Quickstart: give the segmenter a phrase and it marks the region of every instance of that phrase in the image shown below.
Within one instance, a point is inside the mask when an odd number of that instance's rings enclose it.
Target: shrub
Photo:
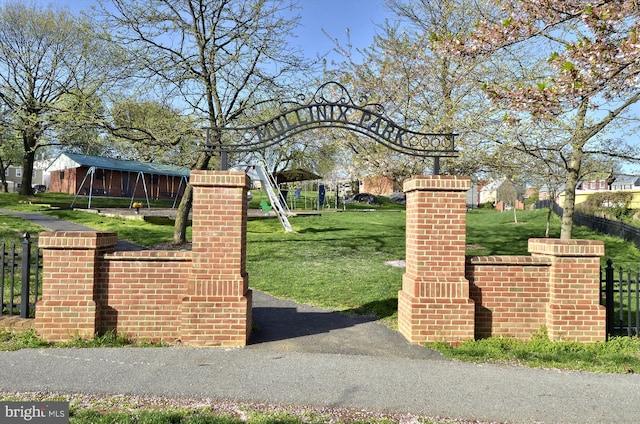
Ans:
[[[632,193],[626,192],[608,191],[606,192],[600,192],[589,195],[586,201],[576,206],[576,210],[587,214],[596,215],[605,215],[620,220],[630,217],[630,213],[631,211],[629,207],[633,197]]]

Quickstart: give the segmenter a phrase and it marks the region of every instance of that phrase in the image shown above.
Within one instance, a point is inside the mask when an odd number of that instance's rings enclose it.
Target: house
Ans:
[[[522,201],[525,194],[525,188],[516,184],[512,181],[506,178],[494,181],[493,181],[483,186],[479,189],[479,204],[482,205],[488,203],[490,203],[496,206],[496,208],[504,208],[505,205],[514,206],[521,210],[524,207]]]
[[[587,180],[581,181],[576,185],[575,202],[576,206],[586,201],[591,194],[598,192],[609,191],[613,192],[620,191],[630,192],[632,195],[632,199],[628,206],[632,209],[640,209],[640,176],[624,174],[613,175],[609,178],[603,178],[592,180]],[[563,195],[562,201],[565,200]]]
[[[385,175],[366,177],[364,177],[360,191],[360,192],[365,193],[369,193],[375,195],[388,195],[392,194],[396,192],[402,191],[400,185],[396,182],[392,176]]]
[[[23,172],[23,168],[18,166],[10,165],[5,170],[5,177],[9,192],[15,192],[19,191],[22,183]],[[48,187],[49,181],[49,174],[46,170],[50,162],[46,161],[36,161],[34,164],[34,169],[32,175],[32,185],[43,185]]]
[[[113,197],[144,197],[156,199],[170,199],[182,196],[190,174],[190,170],[184,167],[109,158],[68,153],[63,153],[54,160],[47,170],[50,174],[49,191],[72,194],[108,196]]]
[[[640,176],[630,175],[616,175],[611,185],[611,190],[617,191],[626,190],[640,190]]]
[[[600,178],[600,179],[581,181],[577,184],[576,190],[591,191],[603,191],[610,190],[611,188],[607,179],[608,178]]]

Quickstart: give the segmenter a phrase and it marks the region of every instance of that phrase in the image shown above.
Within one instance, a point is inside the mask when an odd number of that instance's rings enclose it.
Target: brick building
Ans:
[[[49,191],[73,194],[118,197],[147,197],[155,199],[171,199],[182,196],[189,177],[190,170],[183,167],[153,163],[145,163],[134,161],[67,153],[63,153],[53,161],[47,170],[50,174]]]

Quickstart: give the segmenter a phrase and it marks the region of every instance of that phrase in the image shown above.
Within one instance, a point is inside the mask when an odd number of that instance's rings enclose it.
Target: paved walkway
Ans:
[[[48,391],[68,393],[117,394],[221,400],[256,403],[360,409],[493,422],[538,423],[637,423],[640,417],[634,406],[640,404],[640,376],[636,374],[617,375],[535,369],[516,366],[477,365],[446,360],[432,350],[410,345],[400,335],[365,316],[350,317],[254,292],[254,314],[255,329],[247,348],[229,349],[172,347],[168,348],[48,349],[34,349],[0,353],[0,391]],[[53,229],[54,223],[46,222],[43,226]]]
[[[18,217],[39,225],[49,231],[97,231],[97,230],[81,225],[67,221],[62,220],[52,216],[35,212],[23,212],[4,209],[0,209],[0,214],[3,214]],[[124,240],[119,240],[115,250],[143,250],[147,248]]]

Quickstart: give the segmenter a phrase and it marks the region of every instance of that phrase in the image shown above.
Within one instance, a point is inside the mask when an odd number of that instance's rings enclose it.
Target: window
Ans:
[[[22,178],[22,169],[20,168],[16,168],[16,177],[20,178],[21,176]]]
[[[60,180],[64,180],[65,176],[65,171],[60,171]]]

